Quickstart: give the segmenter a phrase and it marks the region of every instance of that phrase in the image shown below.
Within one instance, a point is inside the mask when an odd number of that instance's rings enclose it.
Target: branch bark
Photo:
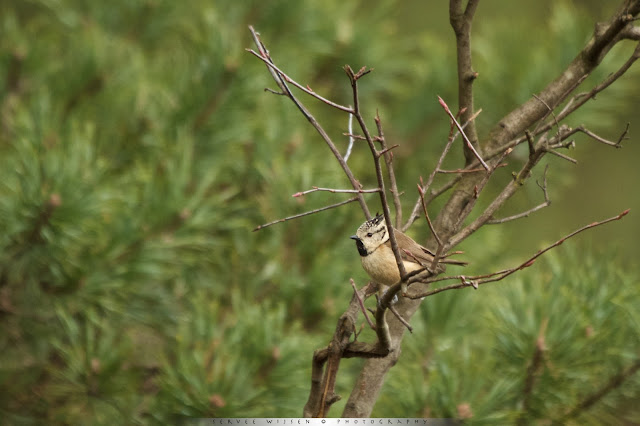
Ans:
[[[479,0],[469,0],[463,11],[462,0],[450,0],[449,10],[450,22],[456,36],[457,54],[458,96],[459,108],[464,111],[461,116],[461,121],[466,122],[474,115],[474,108],[473,84],[478,76],[477,72],[473,70],[472,66],[471,51],[471,30],[473,18],[479,2]],[[478,146],[478,137],[475,122],[471,121],[467,133],[471,146],[472,147],[464,146],[464,153],[467,166],[474,160],[473,148]]]

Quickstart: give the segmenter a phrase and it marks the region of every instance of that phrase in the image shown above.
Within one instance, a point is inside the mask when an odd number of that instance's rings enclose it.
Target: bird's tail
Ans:
[[[441,258],[439,262],[440,263],[455,265],[460,266],[464,266],[468,265],[468,262],[451,259],[449,259],[449,257],[455,255],[464,253],[460,251],[456,251],[454,252],[448,253]],[[423,247],[421,247],[424,252],[427,253],[433,257],[435,254],[429,250]]]
[[[453,265],[464,266],[468,265],[468,262],[450,259],[443,259],[439,261],[441,262],[439,263],[449,264]]]

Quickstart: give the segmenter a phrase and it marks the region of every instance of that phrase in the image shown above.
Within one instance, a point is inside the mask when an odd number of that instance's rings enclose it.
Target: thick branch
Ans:
[[[536,96],[553,108],[560,104],[600,63],[602,59],[619,40],[627,27],[631,25],[628,19],[629,15],[636,16],[640,11],[640,0],[624,2],[610,20],[606,23],[598,25],[591,39],[584,48],[569,65],[563,73],[559,76]],[[503,118],[490,133],[488,146],[492,148],[503,147],[513,138],[522,134],[528,128],[539,120],[548,112],[548,108],[537,99],[533,97]],[[558,121],[562,120],[568,113],[558,115]],[[632,64],[628,63],[624,69],[619,70],[622,74]],[[637,59],[637,52],[633,53],[632,62]],[[573,110],[581,106],[577,105]],[[539,128],[539,132],[545,130]],[[610,81],[615,81],[616,77]],[[587,102],[588,98],[582,102]]]
[[[459,108],[464,111],[461,116],[461,122],[467,122],[474,112],[473,83],[478,76],[477,72],[473,70],[472,66],[470,37],[473,18],[479,2],[479,0],[469,0],[464,11],[463,10],[461,0],[450,0],[449,12],[451,25],[454,31],[456,38],[457,50],[458,98]],[[478,147],[478,137],[474,121],[470,123],[467,133],[472,146]],[[467,165],[471,163],[474,158],[474,154],[469,146],[464,145],[464,153]]]
[[[313,356],[311,389],[308,400],[303,411],[303,417],[325,417],[329,407],[341,398],[335,394],[335,383],[341,359],[352,357],[363,357],[367,358],[384,356],[389,352],[380,349],[379,345],[374,345],[358,342],[350,342],[352,336],[356,329],[356,320],[361,308],[359,300],[366,298],[369,293],[371,286],[367,285],[361,289],[355,291],[348,308],[340,317],[332,340],[326,348],[315,351]]]

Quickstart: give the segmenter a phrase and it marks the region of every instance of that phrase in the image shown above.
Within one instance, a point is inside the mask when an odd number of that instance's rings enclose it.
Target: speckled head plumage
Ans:
[[[349,237],[355,240],[360,256],[367,256],[374,252],[378,247],[389,240],[389,236],[386,224],[383,215],[379,214],[373,218],[364,222],[358,229],[355,235]]]

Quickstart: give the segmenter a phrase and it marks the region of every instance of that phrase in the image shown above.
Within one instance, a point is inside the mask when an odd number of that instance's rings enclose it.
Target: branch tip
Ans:
[[[450,110],[448,106],[442,98],[438,95],[437,97],[440,104],[445,110],[445,111],[450,112]]]

